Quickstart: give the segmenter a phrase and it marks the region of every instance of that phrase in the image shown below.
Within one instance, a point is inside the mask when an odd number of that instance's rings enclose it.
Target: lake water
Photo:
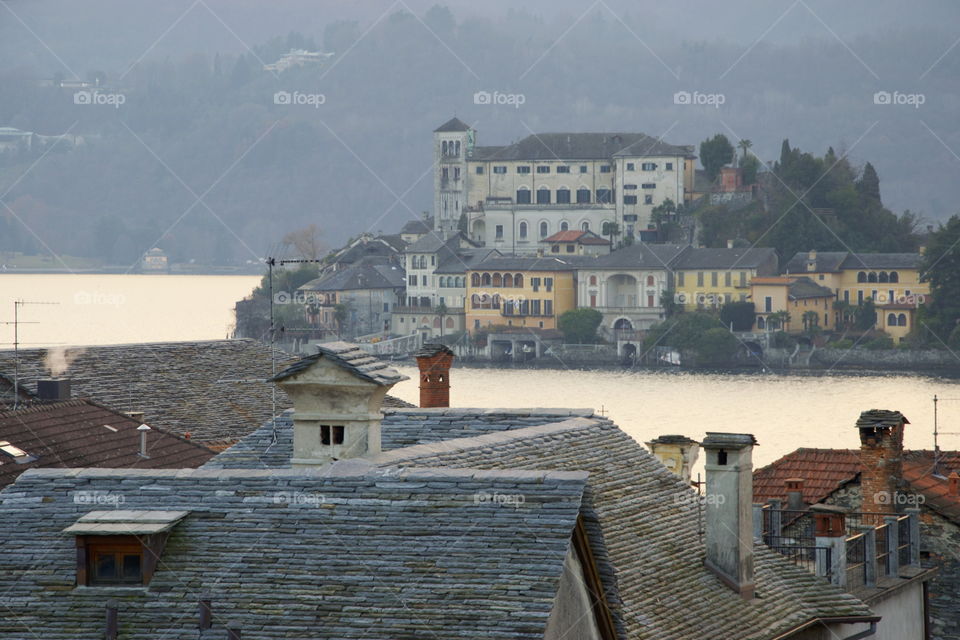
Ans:
[[[831,374],[827,376],[737,375],[673,372],[590,371],[456,367],[452,375],[452,406],[467,407],[591,407],[602,411],[640,442],[664,434],[679,433],[701,440],[707,430],[755,433],[760,445],[755,451],[755,462],[762,466],[799,447],[858,447],[854,423],[861,410],[876,408],[899,409],[911,420],[906,433],[907,447],[932,449],[933,394],[940,396],[940,429],[951,434],[942,436],[941,447],[960,450],[960,381],[928,376]],[[21,306],[21,321],[38,323],[21,325],[19,338],[30,345],[81,345],[225,338],[233,325],[232,305],[258,285],[258,276],[73,275],[4,275],[0,275],[0,321],[12,321],[14,298],[58,304]],[[391,393],[411,402],[418,403],[417,373],[411,366],[399,367],[411,380],[398,384]],[[0,342],[12,343],[13,326],[0,324]]]

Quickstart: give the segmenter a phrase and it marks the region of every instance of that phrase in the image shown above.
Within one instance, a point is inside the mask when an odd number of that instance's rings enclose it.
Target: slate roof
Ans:
[[[429,217],[424,219],[411,220],[405,223],[400,232],[400,234],[423,234],[431,232],[434,227],[434,217]]]
[[[326,292],[377,289],[393,289],[405,287],[405,273],[403,269],[395,265],[378,261],[362,260],[342,270],[312,280],[301,286],[298,290]]]
[[[792,281],[788,286],[788,292],[789,298],[793,300],[828,297],[832,298],[835,297],[834,293],[831,289],[819,285],[809,278],[805,277],[801,277]]]
[[[502,146],[474,147],[471,159],[478,160],[542,160],[546,161],[569,160],[596,160],[611,159],[615,156],[641,157],[648,156],[687,156],[691,152],[687,147],[671,145],[641,133],[542,133],[530,135],[510,145]]]
[[[317,346],[318,352],[302,358],[271,378],[270,381],[279,382],[296,375],[306,370],[321,359],[330,360],[356,377],[381,386],[390,386],[410,378],[389,367],[382,361],[363,350],[355,344],[343,342],[329,342]]]
[[[7,442],[26,452],[33,460],[22,464],[0,451],[0,488],[12,483],[21,473],[33,468],[69,467],[136,468],[196,468],[214,457],[214,452],[201,445],[156,428],[147,433],[147,458],[139,457],[140,434],[137,430],[141,422],[89,400],[73,399],[49,404],[38,404],[13,411],[0,412],[0,441]]]
[[[57,640],[102,639],[105,599],[116,601],[123,638],[197,637],[197,602],[199,593],[210,593],[214,630],[204,638],[223,638],[225,622],[239,623],[245,638],[315,638],[319,640],[422,637],[503,640],[543,638],[582,501],[586,477],[584,472],[447,469],[377,469],[358,461],[343,461],[321,470],[32,470],[0,495],[5,525],[0,530],[0,583],[8,632]],[[75,588],[76,550],[72,537],[61,532],[93,509],[73,499],[84,490],[122,500],[123,511],[186,511],[190,514],[173,527],[148,591],[128,588]],[[496,502],[494,495],[523,496],[509,505]]]
[[[587,417],[602,421],[607,419],[596,417],[592,409],[514,409],[388,408],[382,410],[384,415],[381,425],[381,447],[385,451],[421,444],[439,442],[451,439],[484,435],[552,423],[574,417]],[[205,464],[204,468],[289,468],[293,452],[293,431],[292,410],[288,410],[276,417]]]
[[[609,422],[573,417],[563,422],[387,451],[373,461],[386,467],[423,466],[506,469],[576,469],[590,472],[588,486],[584,497],[583,516],[600,575],[621,637],[656,640],[719,638],[750,640],[775,637],[817,618],[871,614],[864,602],[830,585],[760,544],[754,546],[757,601],[747,603],[704,567],[705,551],[694,492],[619,428]]]
[[[435,274],[465,274],[467,270],[484,261],[491,257],[503,255],[495,249],[486,248],[466,249],[457,248],[455,251],[443,252],[438,262],[438,266],[434,271]]]
[[[394,259],[403,251],[405,244],[397,233],[396,235],[374,237],[369,235],[364,235],[334,253],[330,258],[330,264],[338,264],[347,265],[356,263],[366,258],[377,257],[389,260]]]
[[[190,432],[195,441],[239,439],[272,417],[272,385],[265,382],[272,372],[270,345],[245,339],[71,347],[66,353],[74,358],[65,374],[71,381],[74,396],[88,398],[120,412],[143,411],[145,423],[181,435]],[[37,378],[48,377],[47,349],[20,349],[21,384],[31,391],[36,391]],[[0,351],[0,372],[14,371],[14,353],[10,350]],[[278,410],[292,406],[285,394],[277,390]],[[277,350],[278,368],[291,362],[290,354]]]
[[[471,127],[456,117],[454,117],[449,120],[434,130],[436,132],[461,132],[470,130]]]
[[[777,272],[777,257],[776,250],[772,248],[692,248],[684,253],[674,266],[678,269],[757,269],[764,267],[772,274]]]
[[[558,232],[540,241],[550,243],[575,243],[587,245],[591,244],[598,245],[611,245],[610,241],[590,231],[574,230],[567,230]]]
[[[590,268],[601,269],[628,269],[632,268],[645,269],[668,269],[688,247],[682,245],[635,243],[635,244],[618,249],[608,254],[597,258]]]
[[[835,273],[841,271],[841,265],[850,252],[822,252],[818,251],[814,262],[816,267],[813,272],[826,273]],[[808,272],[807,265],[809,257],[809,252],[797,252],[788,262],[785,268],[785,273],[796,274]]]

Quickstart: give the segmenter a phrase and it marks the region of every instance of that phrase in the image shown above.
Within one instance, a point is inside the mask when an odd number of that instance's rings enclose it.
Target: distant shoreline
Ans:
[[[62,268],[50,269],[26,268],[0,268],[0,276],[5,275],[140,275],[173,276],[208,276],[212,275],[233,276],[255,276],[259,277],[264,274],[259,266],[254,269],[235,268],[199,267],[195,269],[187,270],[152,271],[130,270],[126,267],[107,267],[67,269]]]

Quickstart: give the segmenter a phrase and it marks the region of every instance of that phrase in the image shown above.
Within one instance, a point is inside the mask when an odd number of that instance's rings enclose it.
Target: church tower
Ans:
[[[467,156],[474,143],[475,131],[465,123],[455,117],[434,130],[434,150],[435,162],[434,185],[434,227],[436,231],[445,235],[456,232],[458,223],[467,203]]]

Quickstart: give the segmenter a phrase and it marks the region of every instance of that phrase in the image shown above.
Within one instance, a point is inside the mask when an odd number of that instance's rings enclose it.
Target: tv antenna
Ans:
[[[15,363],[13,382],[13,409],[16,410],[19,406],[19,347],[21,343],[19,340],[19,324],[39,324],[39,322],[33,321],[28,321],[24,322],[19,320],[19,310],[21,306],[30,305],[55,305],[60,303],[55,302],[39,301],[27,301],[20,299],[14,299],[14,318],[13,322],[4,322],[0,324],[13,325],[14,329],[14,365]]]
[[[939,445],[939,435],[960,435],[960,432],[947,432],[939,431],[938,422],[938,403],[944,401],[957,401],[957,398],[940,398],[936,395],[933,396],[934,424],[933,436],[934,442],[934,460],[935,468],[938,464],[941,456]]]

